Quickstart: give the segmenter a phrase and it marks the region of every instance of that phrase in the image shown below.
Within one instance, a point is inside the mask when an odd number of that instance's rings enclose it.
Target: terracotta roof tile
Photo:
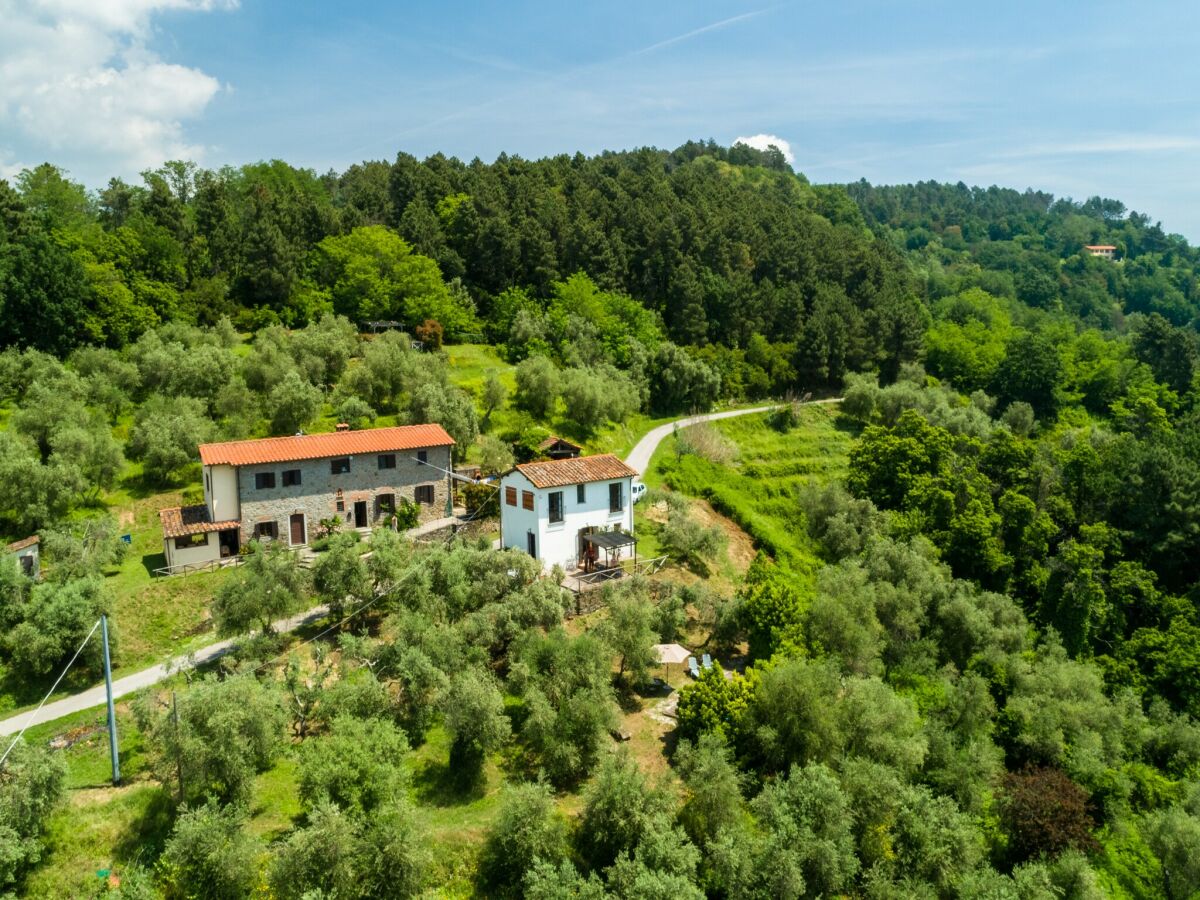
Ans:
[[[39,543],[39,537],[34,535],[23,539],[22,539],[7,545],[6,552],[17,552]]]
[[[204,465],[231,465],[236,466],[295,461],[453,445],[455,440],[437,423],[372,429],[206,444],[198,447]]]
[[[560,445],[571,448],[576,451],[581,451],[581,447],[565,439],[555,436],[551,436],[546,439],[537,445],[537,449],[544,451],[550,449],[556,445]]]
[[[603,454],[594,456],[526,463],[515,466],[515,470],[520,472],[539,489],[638,476],[638,472],[628,466],[613,454]]]
[[[211,522],[205,504],[162,509],[159,513],[165,539],[193,534],[217,531],[240,527],[240,522],[235,520],[219,522]]]

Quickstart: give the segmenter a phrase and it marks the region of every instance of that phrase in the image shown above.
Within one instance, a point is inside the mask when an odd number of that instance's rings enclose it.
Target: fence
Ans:
[[[190,575],[198,573],[215,571],[222,568],[240,566],[244,558],[240,556],[232,556],[226,558],[199,563],[184,563],[156,568],[152,571],[154,576]]]
[[[665,565],[669,557],[663,556],[648,559],[624,560],[620,564],[585,574],[569,576],[566,581],[567,586],[576,593],[592,590],[602,586],[607,582],[621,579],[629,576],[657,574]]]

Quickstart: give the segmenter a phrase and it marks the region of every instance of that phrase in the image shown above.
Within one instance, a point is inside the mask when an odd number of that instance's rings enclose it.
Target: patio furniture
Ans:
[[[689,656],[687,662],[689,673],[692,677],[698,679],[700,676],[700,671],[696,660],[694,656]]]

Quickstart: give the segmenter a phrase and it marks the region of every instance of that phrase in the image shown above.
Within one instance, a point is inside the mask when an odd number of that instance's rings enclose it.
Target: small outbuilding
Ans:
[[[39,577],[40,569],[40,559],[39,555],[40,539],[37,535],[34,535],[12,543],[6,546],[6,555],[14,559],[24,575],[33,578]]]
[[[583,449],[579,446],[557,436],[552,436],[538,444],[537,451],[552,460],[576,458],[580,457]]]

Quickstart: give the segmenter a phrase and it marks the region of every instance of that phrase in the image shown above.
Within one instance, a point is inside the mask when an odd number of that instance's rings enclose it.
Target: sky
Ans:
[[[814,182],[902,183],[928,179],[1044,190],[1082,200],[1097,194],[1117,199],[1197,243],[1200,232],[1200,7],[1187,2],[936,2],[645,2],[592,3],[494,2],[383,3],[360,0],[0,0],[0,178],[49,160],[92,188],[180,157],[211,167],[276,158],[322,171],[407,152],[421,158],[436,152],[491,161],[502,151],[527,157],[648,146],[672,148],[691,138],[778,144],[797,170]]]

